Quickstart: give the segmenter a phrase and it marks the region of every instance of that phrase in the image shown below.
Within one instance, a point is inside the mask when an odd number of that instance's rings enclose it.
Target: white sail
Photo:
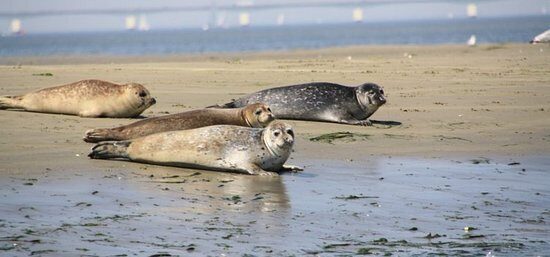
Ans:
[[[354,22],[362,22],[363,20],[363,10],[360,8],[355,8],[353,11],[352,17]]]
[[[224,12],[220,13],[217,17],[216,22],[216,27],[226,27],[226,20],[227,14]]]
[[[478,13],[477,5],[472,3],[471,3],[467,5],[467,16],[473,18],[477,17]]]
[[[127,30],[135,30],[136,28],[137,23],[136,22],[136,17],[133,15],[127,15],[125,19],[125,26]]]
[[[22,30],[21,21],[18,19],[13,19],[11,22],[11,32],[14,34],[18,34],[22,32]]]
[[[282,26],[280,25],[284,25],[285,19],[285,15],[283,14],[279,14],[277,17],[277,22],[276,20],[277,25]]]
[[[239,25],[242,26],[248,26],[250,23],[250,17],[249,13],[245,12],[239,14]]]
[[[145,16],[140,16],[139,19],[139,30],[142,31],[148,31],[150,28],[150,26]]]

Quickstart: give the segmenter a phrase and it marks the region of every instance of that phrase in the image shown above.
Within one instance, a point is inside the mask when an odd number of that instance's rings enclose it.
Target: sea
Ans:
[[[0,57],[70,55],[161,55],[229,52],[245,52],[278,50],[309,49],[357,45],[403,45],[465,44],[471,36],[475,35],[478,44],[527,43],[535,36],[550,28],[550,15],[542,16],[487,18],[454,19],[442,20],[363,23],[329,24],[300,25],[230,28],[226,29],[218,28],[206,30],[196,29],[94,32],[69,33],[31,34],[20,36],[0,36]]]

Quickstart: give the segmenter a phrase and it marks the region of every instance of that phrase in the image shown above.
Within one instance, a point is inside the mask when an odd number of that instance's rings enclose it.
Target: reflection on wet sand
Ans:
[[[129,181],[144,198],[166,199],[173,204],[159,204],[158,208],[149,211],[150,215],[163,215],[172,220],[187,220],[192,219],[201,220],[203,225],[194,225],[193,229],[202,232],[223,231],[227,230],[253,237],[255,232],[246,232],[269,229],[269,233],[275,237],[283,237],[287,231],[285,227],[286,221],[291,217],[291,207],[285,186],[283,176],[274,177],[256,176],[222,172],[187,169],[146,165],[142,165],[147,169],[139,171],[140,177]],[[231,237],[231,234],[221,236]]]
[[[220,211],[230,211],[246,213],[259,211],[268,213],[273,211],[286,212],[290,208],[289,199],[281,176],[277,177],[271,177],[255,176],[221,172],[175,168],[147,165],[147,171],[142,171],[143,179],[131,181],[141,189],[139,190],[158,192],[157,188],[161,188],[166,191],[179,190],[186,193],[182,194],[182,200],[189,200],[207,198],[209,203],[198,206],[194,205],[187,209],[183,207],[185,211],[210,214]],[[243,203],[254,203],[252,204],[241,204]]]
[[[549,226],[543,222],[548,216],[548,205],[547,158],[524,158],[502,163],[486,158],[469,161],[451,161],[428,159],[373,158],[366,161],[338,162],[310,159],[298,164],[309,166],[304,173],[283,175],[275,178],[175,168],[124,162],[94,162],[95,168],[91,170],[72,170],[52,169],[31,175],[0,168],[0,217],[0,248],[15,254],[38,252],[57,256],[87,254],[101,256],[119,254],[145,256],[164,253],[186,256],[190,253],[200,255],[240,255],[247,253],[256,255],[353,254],[360,252],[386,255],[398,252],[411,255],[423,253],[444,253],[452,255],[483,255],[490,251],[503,255],[511,255],[517,252],[539,254],[549,247],[546,242],[537,240],[549,232]]]

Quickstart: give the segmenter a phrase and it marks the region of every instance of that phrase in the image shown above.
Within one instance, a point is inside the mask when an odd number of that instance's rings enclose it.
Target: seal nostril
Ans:
[[[156,104],[156,99],[155,98],[151,98],[151,104]]]

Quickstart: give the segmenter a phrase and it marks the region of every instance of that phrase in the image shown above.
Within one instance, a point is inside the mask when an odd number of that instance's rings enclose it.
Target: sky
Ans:
[[[433,1],[425,0],[421,3],[417,1],[407,2],[407,0],[396,1],[388,0],[378,0],[381,4],[368,4],[368,0],[364,4],[326,7],[289,8],[253,10],[249,11],[250,26],[265,26],[276,25],[278,20],[284,19],[284,25],[335,23],[353,22],[352,15],[354,9],[359,8],[363,11],[363,22],[378,22],[435,19],[459,19],[466,18],[466,7],[469,2],[477,5],[479,18],[485,18],[507,16],[550,15],[550,0],[483,0],[473,1],[447,0]],[[14,18],[20,19],[23,30],[28,33],[74,32],[97,31],[124,31],[126,14],[61,15],[49,16],[25,16],[1,15],[28,12],[89,10],[106,10],[119,9],[129,10],[164,7],[168,8],[181,7],[202,6],[214,3],[221,6],[226,5],[235,5],[239,1],[229,0],[192,1],[178,0],[119,0],[115,1],[105,0],[50,0],[46,1],[36,0],[0,0],[0,32],[4,34],[10,33],[10,24]],[[232,27],[239,26],[239,16],[242,11],[219,11],[214,14],[210,11],[147,13],[134,13],[138,20],[142,16],[151,30],[160,29],[201,28],[219,23],[226,27]],[[240,0],[239,4],[249,4],[258,5],[267,4],[330,2],[338,3],[338,0]]]

